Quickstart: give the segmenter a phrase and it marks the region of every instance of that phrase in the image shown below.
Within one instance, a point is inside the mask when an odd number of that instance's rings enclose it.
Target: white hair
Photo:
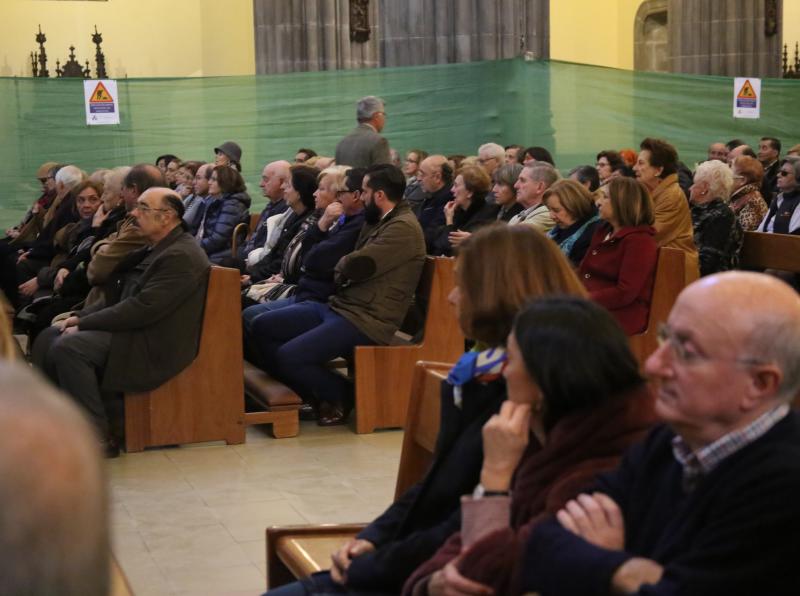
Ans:
[[[85,178],[85,173],[77,167],[73,165],[68,165],[59,169],[55,177],[56,184],[61,183],[68,192],[79,184],[83,182]]]
[[[504,161],[505,153],[505,149],[500,145],[496,143],[485,143],[478,148],[478,155],[484,154],[488,154],[488,157],[498,159],[501,163]]]
[[[728,165],[715,159],[701,163],[697,168],[694,178],[695,182],[704,181],[708,183],[710,197],[720,199],[725,202],[728,201],[734,182],[732,171]]]

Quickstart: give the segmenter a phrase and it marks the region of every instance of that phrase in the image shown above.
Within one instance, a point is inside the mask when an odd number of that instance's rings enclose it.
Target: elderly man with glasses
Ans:
[[[531,533],[521,590],[548,595],[623,594],[658,595],[731,594],[795,594],[800,581],[796,542],[800,529],[800,511],[794,502],[800,493],[800,416],[790,408],[800,389],[800,297],[789,286],[770,276],[756,273],[726,272],[698,280],[682,292],[659,336],[662,345],[647,360],[646,371],[656,384],[656,412],[665,424],[656,427],[642,444],[633,448],[616,471],[598,479],[593,491],[583,494]]]
[[[184,207],[178,194],[166,188],[154,187],[141,194],[132,213],[148,245],[124,258],[115,273],[120,275],[119,296],[103,305],[95,304],[44,330],[33,346],[33,360],[52,380],[84,407],[94,424],[107,455],[116,456],[118,449],[109,435],[109,424],[104,405],[104,392],[142,392],[155,389],[191,363],[197,353],[209,268],[207,256],[188,233],[182,220]]]

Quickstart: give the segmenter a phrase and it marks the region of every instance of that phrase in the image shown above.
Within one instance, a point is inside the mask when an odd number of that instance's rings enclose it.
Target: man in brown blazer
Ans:
[[[360,168],[366,168],[376,164],[390,164],[391,160],[388,141],[379,134],[384,128],[386,120],[385,106],[383,100],[374,96],[368,96],[359,100],[357,107],[357,116],[358,126],[340,141],[336,147],[335,160],[337,164]]]
[[[182,220],[184,209],[180,197],[168,188],[154,187],[140,195],[132,214],[149,246],[129,254],[117,268],[124,273],[119,298],[105,307],[89,307],[45,330],[34,344],[33,361],[57,384],[85,407],[96,427],[108,455],[113,456],[119,451],[108,435],[108,423],[101,389],[110,392],[141,392],[155,389],[191,363],[197,353],[209,268],[208,258],[191,235],[186,232]]]

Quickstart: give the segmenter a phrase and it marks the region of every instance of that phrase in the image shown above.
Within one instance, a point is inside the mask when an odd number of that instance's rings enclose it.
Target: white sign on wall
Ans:
[[[733,111],[734,118],[745,118],[756,119],[760,118],[761,96],[761,79],[755,78],[749,78],[737,77],[734,82]]]
[[[84,80],[84,88],[86,119],[88,125],[120,124],[118,95],[117,94],[117,84],[115,80]]]

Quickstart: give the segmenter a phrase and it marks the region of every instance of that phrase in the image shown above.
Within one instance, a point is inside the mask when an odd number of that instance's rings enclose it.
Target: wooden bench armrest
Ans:
[[[323,525],[303,525],[272,527],[267,528],[266,532],[268,588],[271,589],[328,568],[330,564],[330,555],[343,543],[365,528],[367,524],[325,524]]]

